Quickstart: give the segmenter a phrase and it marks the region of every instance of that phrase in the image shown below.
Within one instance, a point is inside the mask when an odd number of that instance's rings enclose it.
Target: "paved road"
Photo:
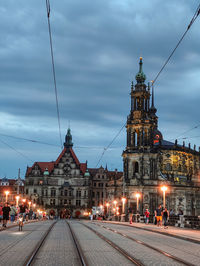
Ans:
[[[84,255],[87,261],[87,265],[112,266],[117,266],[132,265],[134,264],[112,246],[89,229],[91,228],[108,239],[108,240],[117,245],[139,261],[141,262],[141,265],[174,265],[183,265],[183,263],[176,261],[171,258],[159,253],[156,249],[162,250],[185,261],[187,265],[200,265],[200,244],[191,242],[173,237],[156,233],[151,231],[143,230],[138,230],[137,228],[126,226],[119,224],[105,223],[94,221],[93,222],[87,221],[69,220],[70,224],[82,249]],[[0,232],[0,265],[23,266],[25,262],[41,238],[52,224],[52,220],[24,225],[24,232],[19,232],[17,227],[11,228],[7,230]],[[77,266],[81,265],[78,255],[76,246],[75,246],[67,223],[63,220],[59,220],[54,226],[47,237],[36,256],[33,265],[72,265]],[[188,237],[195,238],[195,232],[190,230],[184,230],[184,234]],[[125,237],[126,235],[138,241],[134,241]],[[143,246],[140,242],[144,242],[148,246]],[[85,225],[90,227],[86,229]],[[173,234],[177,233],[173,230]],[[170,234],[170,227],[168,231]],[[177,229],[180,233],[182,232]],[[117,234],[117,232],[122,234]]]
[[[170,254],[185,260],[189,263],[196,265],[200,265],[200,242],[199,244],[173,237],[165,235],[159,234],[155,232],[144,230],[139,230],[133,226],[125,226],[118,224],[97,222],[97,221],[91,224],[103,225],[108,228],[116,230],[124,234],[132,237],[138,240],[146,243],[155,248],[160,249]],[[187,234],[188,239],[194,237],[194,231],[188,230],[192,233],[190,236],[189,232],[186,233],[186,230],[183,230],[176,229],[179,234],[183,231],[184,235]],[[150,252],[147,248],[147,253],[151,259],[151,253],[154,258],[149,260],[154,263],[150,265],[156,265],[154,261],[155,255],[158,259],[159,256],[154,252]],[[173,233],[175,237],[175,229],[173,229]],[[168,232],[170,233],[170,228],[168,228]],[[146,264],[146,260],[144,264],[149,265],[151,264]],[[144,251],[146,249],[140,248]],[[145,254],[142,255],[145,256]],[[141,225],[136,225],[139,226]],[[168,260],[163,260],[166,261]],[[171,264],[174,265],[176,264]]]

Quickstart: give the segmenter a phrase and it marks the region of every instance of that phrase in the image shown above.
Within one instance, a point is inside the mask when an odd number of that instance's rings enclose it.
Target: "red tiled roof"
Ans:
[[[43,173],[47,167],[48,170],[50,174],[54,168],[55,162],[53,161],[51,162],[35,162],[32,167],[27,167],[26,176],[28,176],[34,168],[36,164],[37,165],[38,165],[40,169],[42,172]]]
[[[85,174],[87,167],[87,163],[81,163],[80,166],[80,170],[81,170],[83,174]]]
[[[74,152],[72,148],[70,148],[70,153],[71,151],[72,156],[74,159],[77,165],[80,165],[80,163]]]
[[[65,153],[66,152],[66,148],[64,148],[58,157],[56,161],[48,162],[35,162],[32,167],[27,167],[26,176],[28,176],[31,172],[35,166],[37,164],[40,168],[42,172],[42,174],[45,170],[47,168],[50,174],[52,172],[55,166],[56,165],[58,164]],[[80,163],[75,153],[71,147],[69,150],[77,166],[81,168],[80,169],[82,172],[84,174],[87,168],[87,163]]]
[[[60,160],[65,153],[66,152],[66,148],[64,148],[55,162],[55,164],[57,164],[61,161]]]

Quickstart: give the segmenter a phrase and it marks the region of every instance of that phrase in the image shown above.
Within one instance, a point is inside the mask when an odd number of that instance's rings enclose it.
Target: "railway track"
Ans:
[[[100,227],[110,231],[116,234],[120,235],[125,238],[129,239],[139,244],[147,247],[173,260],[184,265],[191,266],[196,266],[193,264],[189,263],[186,261],[171,254],[162,250],[152,246],[142,241],[125,234],[118,231],[97,223],[92,223]]]
[[[32,252],[27,259],[23,265],[24,266],[28,266],[33,264],[36,257],[40,249],[44,243],[52,229],[56,223],[58,221],[55,221],[48,229],[37,244],[36,245]]]
[[[77,251],[80,262],[81,265],[84,266],[88,266],[89,264],[85,256],[84,255],[83,251],[76,236],[76,235],[69,222],[66,221],[67,224],[69,228],[73,241],[75,247]]]
[[[192,243],[199,244],[200,244],[200,241],[195,239],[190,238],[182,236],[175,235],[170,233],[158,231],[151,229],[143,228],[132,225],[131,226],[128,224],[118,223],[114,222],[110,222],[108,223],[118,225],[132,227],[136,229],[141,230],[147,231],[159,234],[171,237],[178,239],[184,240]],[[102,222],[102,223],[106,223],[107,225],[107,222],[103,221]]]
[[[84,226],[94,233],[103,240],[115,249],[127,259],[133,263],[135,265],[140,266],[144,266],[144,265],[141,261],[137,259],[133,256],[128,253],[118,245],[100,233],[96,231],[92,228],[91,227],[86,225],[87,224],[79,223]]]

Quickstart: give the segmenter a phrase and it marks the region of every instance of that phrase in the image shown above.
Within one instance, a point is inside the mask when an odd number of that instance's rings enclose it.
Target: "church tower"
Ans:
[[[130,183],[131,179],[134,184],[143,183],[144,176],[149,176],[153,174],[155,178],[156,172],[150,174],[150,170],[149,167],[145,167],[145,159],[147,164],[153,164],[153,158],[150,158],[149,154],[154,153],[153,148],[154,144],[162,140],[162,134],[157,130],[158,124],[158,118],[156,114],[157,111],[154,105],[154,95],[153,84],[151,87],[149,82],[147,87],[145,83],[146,77],[143,71],[143,66],[142,57],[140,57],[139,67],[139,71],[135,77],[137,82],[135,86],[131,83],[131,108],[129,116],[127,118],[127,123],[126,127],[127,131],[127,143],[125,151],[123,152],[124,166],[124,174],[126,182]],[[152,86],[152,95],[150,91]],[[152,165],[153,169],[156,168]]]

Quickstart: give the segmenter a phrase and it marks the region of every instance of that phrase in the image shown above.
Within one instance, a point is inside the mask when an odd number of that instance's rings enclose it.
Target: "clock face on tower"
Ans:
[[[153,136],[153,140],[154,144],[159,143],[160,140],[162,140],[162,135],[160,131],[156,130],[155,129]]]

